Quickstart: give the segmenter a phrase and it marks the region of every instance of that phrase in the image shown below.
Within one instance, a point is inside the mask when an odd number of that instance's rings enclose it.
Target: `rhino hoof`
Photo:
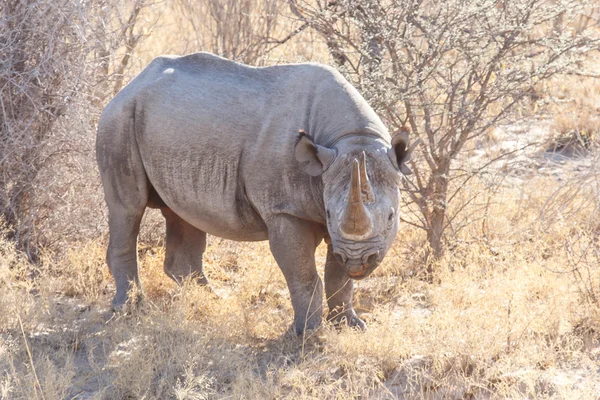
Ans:
[[[296,336],[302,336],[306,333],[313,331],[320,327],[321,324],[320,321],[318,323],[314,322],[310,323],[303,322],[299,323],[295,323],[291,326],[290,330],[296,334]]]
[[[355,314],[350,320],[348,324],[351,328],[354,328],[361,331],[365,331],[367,327],[365,322],[357,316]]]
[[[357,316],[354,310],[344,312],[340,313],[330,313],[328,319],[335,327],[339,329],[343,326],[348,326],[351,328],[362,331],[366,330],[366,325],[364,321]]]
[[[127,296],[120,295],[117,293],[113,299],[111,304],[111,308],[114,313],[127,313],[131,308],[139,305],[143,300],[143,295],[139,294],[132,299]]]

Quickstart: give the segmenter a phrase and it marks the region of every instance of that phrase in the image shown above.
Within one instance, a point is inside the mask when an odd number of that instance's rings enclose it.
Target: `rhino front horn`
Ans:
[[[349,199],[342,216],[340,227],[341,235],[345,238],[351,240],[360,240],[366,238],[372,231],[372,223],[368,211],[363,203],[361,187],[360,166],[358,160],[355,159],[352,166]]]

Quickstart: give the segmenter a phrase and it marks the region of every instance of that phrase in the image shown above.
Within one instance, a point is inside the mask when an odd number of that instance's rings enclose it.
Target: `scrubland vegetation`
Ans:
[[[9,0],[0,4],[0,338],[0,399],[213,399],[341,399],[600,398],[600,177],[598,148],[600,93],[598,58],[598,2],[560,1],[400,1],[168,0],[161,2]],[[258,66],[313,60],[336,66],[356,85],[393,131],[406,124],[422,140],[404,189],[403,223],[392,250],[371,277],[356,284],[355,306],[369,327],[364,333],[326,325],[300,338],[287,332],[293,314],[285,281],[265,243],[237,243],[210,237],[204,265],[213,290],[186,284],[179,287],[162,273],[164,227],[159,212],[147,212],[138,248],[146,301],[122,314],[112,314],[109,305],[115,288],[104,259],[107,241],[106,213],[94,155],[95,125],[104,104],[157,54],[209,51]],[[326,249],[322,244],[316,255],[321,273]]]

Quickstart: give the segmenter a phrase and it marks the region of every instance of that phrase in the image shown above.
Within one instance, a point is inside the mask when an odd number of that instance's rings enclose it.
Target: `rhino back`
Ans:
[[[265,220],[278,213],[287,213],[302,218],[322,222],[324,218],[318,178],[312,178],[300,171],[292,154],[298,130],[303,129],[313,134],[317,143],[329,144],[345,134],[363,132],[390,137],[380,120],[357,92],[333,69],[314,64],[287,65],[261,68],[247,67],[204,52],[187,56],[157,59],[117,97],[115,101],[134,103],[135,136],[145,171],[151,184],[164,202],[180,216],[201,230],[223,237],[240,240],[262,240],[267,236]]]

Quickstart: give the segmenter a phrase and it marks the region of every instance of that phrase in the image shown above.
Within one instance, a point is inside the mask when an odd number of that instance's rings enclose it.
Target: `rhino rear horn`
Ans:
[[[369,180],[366,168],[366,156],[364,150],[361,154],[360,165],[360,175],[361,191],[365,198],[367,204],[371,204],[375,201],[375,197],[373,191],[373,189]]]

